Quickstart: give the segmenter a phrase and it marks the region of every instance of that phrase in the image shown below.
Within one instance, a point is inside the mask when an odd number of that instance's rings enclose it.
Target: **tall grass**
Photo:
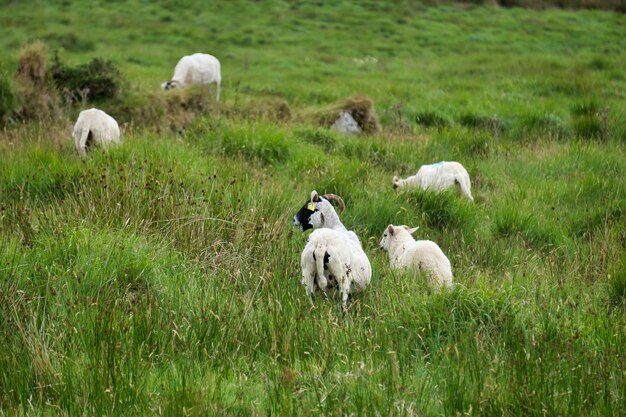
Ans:
[[[620,415],[625,406],[624,260],[626,220],[624,109],[620,94],[626,81],[615,70],[623,59],[620,15],[602,12],[531,11],[499,8],[345,2],[337,4],[240,3],[171,5],[134,2],[97,7],[83,2],[1,6],[0,23],[12,28],[1,40],[7,65],[15,64],[21,42],[45,35],[52,48],[65,45],[68,65],[78,65],[94,56],[110,58],[122,71],[132,88],[122,99],[102,103],[127,124],[120,147],[95,151],[83,162],[74,151],[64,121],[11,125],[0,137],[0,415],[305,415]],[[353,295],[347,314],[335,294],[307,299],[300,285],[300,253],[308,237],[290,224],[312,189],[340,194],[347,204],[341,220],[359,236],[375,273],[367,291]],[[420,226],[417,238],[437,241],[452,263],[456,288],[451,292],[432,293],[423,277],[390,271],[388,255],[377,248],[384,228],[390,223]],[[179,55],[196,49],[219,53],[225,74],[224,101],[214,104],[201,89],[170,95],[154,90],[170,73]],[[380,116],[381,132],[349,138],[315,124],[309,114],[358,93],[371,97]],[[456,159],[470,171],[474,204],[453,189],[442,193],[392,190],[391,177],[413,175],[422,164]],[[78,43],[64,35],[67,26],[85,35]],[[89,9],[95,20],[77,18]],[[366,20],[368,32],[358,32]]]

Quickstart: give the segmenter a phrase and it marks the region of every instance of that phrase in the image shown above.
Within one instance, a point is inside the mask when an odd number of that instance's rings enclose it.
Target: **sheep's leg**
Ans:
[[[82,126],[81,134],[80,136],[76,138],[76,146],[79,151],[80,154],[83,159],[86,159],[87,155],[86,152],[88,143],[90,136],[90,129],[85,127],[86,126]]]
[[[346,310],[347,312],[347,306],[350,293],[351,283],[351,279],[350,277],[347,273],[346,275],[343,279],[342,286],[341,285],[342,301],[342,306],[345,312]]]
[[[216,85],[216,101],[219,102],[220,92],[220,86],[221,82],[217,82]]]
[[[313,260],[313,250],[308,250],[302,254],[301,264],[302,268],[302,278],[301,283],[305,288],[306,293],[309,297],[311,301],[315,290],[316,266],[314,262],[310,262]]]
[[[315,289],[315,272],[313,271],[303,271],[301,283],[305,287],[305,291],[308,296],[311,297],[313,296]]]

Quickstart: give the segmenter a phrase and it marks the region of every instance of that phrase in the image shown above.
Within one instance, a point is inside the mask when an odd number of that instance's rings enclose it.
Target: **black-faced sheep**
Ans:
[[[336,195],[319,196],[317,192],[313,191],[310,199],[294,217],[294,224],[304,231],[312,228],[316,228],[310,236],[301,256],[302,279],[307,295],[312,296],[317,288],[324,291],[336,285],[342,295],[342,305],[346,310],[349,293],[363,291],[371,281],[372,270],[368,257],[364,252],[358,238],[354,232],[347,230],[340,220],[329,200],[337,201],[341,208],[345,207],[342,200]]]
[[[200,53],[196,53],[181,58],[176,65],[172,79],[161,84],[162,89],[166,90],[183,87],[192,84],[205,84],[210,86],[211,83],[216,83],[216,101],[219,101],[221,80],[221,66],[219,60],[212,55]]]

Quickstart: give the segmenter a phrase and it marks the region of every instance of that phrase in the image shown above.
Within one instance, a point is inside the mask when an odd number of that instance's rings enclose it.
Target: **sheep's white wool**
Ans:
[[[302,276],[302,282],[308,295],[312,296],[316,287],[325,292],[331,282],[336,281],[338,288],[342,295],[342,304],[346,307],[349,294],[362,291],[367,287],[371,280],[372,271],[370,263],[359,242],[354,240],[349,234],[331,229],[321,228],[312,232],[301,256]]]
[[[392,183],[394,188],[415,187],[425,189],[442,190],[459,183],[461,193],[473,201],[471,193],[471,187],[469,175],[465,168],[459,162],[448,162],[444,161],[429,165],[422,165],[416,174],[405,179],[394,176]]]
[[[95,145],[106,147],[111,143],[120,143],[120,131],[117,121],[103,111],[95,108],[92,108],[87,110],[81,111],[73,129],[73,136],[76,148],[83,158],[86,156],[88,146]]]
[[[301,256],[302,282],[308,295],[312,296],[317,288],[324,291],[336,284],[342,295],[342,305],[346,309],[349,293],[363,291],[370,282],[372,273],[370,262],[362,248],[360,241],[355,233],[346,229],[329,200],[313,191],[310,199],[300,211],[294,217],[294,224],[300,227],[303,231],[309,228],[317,229],[312,232]]]
[[[212,55],[200,53],[196,53],[188,56],[183,56],[176,65],[172,79],[162,84],[162,88],[166,90],[173,88],[182,87],[192,84],[204,84],[209,85],[216,82],[216,100],[219,101],[221,80],[221,68],[219,60]]]
[[[380,242],[380,247],[389,252],[390,263],[391,269],[405,270],[411,268],[427,273],[430,279],[430,285],[436,289],[451,287],[453,277],[450,262],[438,245],[434,242],[429,240],[416,240],[411,236],[418,228],[409,229],[407,226],[399,226],[389,225],[385,230],[382,238]]]

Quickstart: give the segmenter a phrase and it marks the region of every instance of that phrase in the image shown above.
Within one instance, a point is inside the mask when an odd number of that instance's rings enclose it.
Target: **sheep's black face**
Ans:
[[[294,225],[300,227],[301,231],[305,231],[314,227],[311,223],[311,217],[314,213],[318,212],[318,210],[313,202],[309,200],[296,214],[294,217]]]
[[[162,84],[161,86],[163,90],[168,90],[173,89],[179,87],[178,83],[177,83],[173,81],[167,81],[163,83]]]

